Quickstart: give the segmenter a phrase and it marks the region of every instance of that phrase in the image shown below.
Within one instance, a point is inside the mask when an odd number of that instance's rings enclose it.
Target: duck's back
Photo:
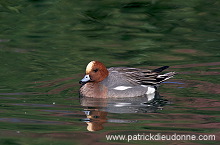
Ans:
[[[133,68],[118,67],[108,68],[109,74],[109,76],[104,80],[100,83],[102,84],[108,88],[108,96],[111,97],[130,97],[141,96],[145,95],[149,88],[147,87],[149,86],[140,85],[134,78],[130,78],[126,75],[130,75],[128,69],[132,72],[136,71],[136,75],[138,73],[140,73],[137,69]]]
[[[113,88],[111,87],[124,86],[136,86],[141,85],[138,82],[136,77],[141,75],[140,74],[140,70],[139,72],[138,70],[134,68],[118,67],[112,67],[108,69],[109,73],[109,76],[101,83],[108,85],[106,86]],[[136,76],[135,78],[134,73]],[[133,75],[133,77],[130,76]]]

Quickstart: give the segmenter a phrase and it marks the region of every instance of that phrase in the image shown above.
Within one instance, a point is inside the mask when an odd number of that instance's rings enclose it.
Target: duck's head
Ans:
[[[104,64],[98,61],[92,61],[87,65],[86,70],[86,75],[84,77],[79,83],[84,84],[88,82],[93,82],[95,83],[103,81],[108,75],[109,73],[107,69]]]

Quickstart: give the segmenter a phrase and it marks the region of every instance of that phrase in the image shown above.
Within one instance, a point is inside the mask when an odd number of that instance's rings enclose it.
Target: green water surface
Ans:
[[[42,145],[111,144],[187,144],[219,144],[220,138],[220,76],[220,1],[216,0],[127,0],[122,1],[114,0],[109,1],[105,0],[84,0],[80,1],[72,0],[0,0],[0,145]],[[86,65],[92,60],[98,60],[104,63],[107,67],[120,66],[154,69],[161,66],[167,65],[171,67],[166,71],[175,71],[179,74],[159,87],[160,96],[169,103],[152,112],[130,113],[118,113],[108,112],[102,130],[91,132],[87,130],[87,123],[83,120],[86,116],[83,107],[80,102],[78,92],[80,86],[78,82],[83,77]],[[207,140],[203,141],[129,141],[106,141],[106,135],[133,135],[153,133],[172,134],[216,135],[216,141]]]

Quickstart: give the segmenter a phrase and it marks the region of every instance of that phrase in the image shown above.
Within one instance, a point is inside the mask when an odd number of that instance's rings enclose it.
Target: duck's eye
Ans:
[[[99,70],[97,69],[92,70],[95,72],[96,72]]]
[[[93,118],[99,118],[99,116],[93,116]]]

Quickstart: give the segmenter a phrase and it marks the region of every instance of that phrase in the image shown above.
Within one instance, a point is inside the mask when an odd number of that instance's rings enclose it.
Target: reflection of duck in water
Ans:
[[[151,94],[151,96],[147,95],[142,96],[138,97],[115,98],[102,98],[82,97],[80,98],[81,104],[85,109],[84,110],[85,113],[87,118],[82,120],[87,123],[87,130],[92,131],[96,131],[101,130],[105,127],[103,127],[104,123],[108,122],[121,123],[133,123],[138,121],[136,120],[130,120],[118,119],[107,119],[107,116],[108,112],[111,113],[143,113],[156,112],[157,110],[161,110],[164,105],[167,104],[167,100],[161,99],[161,98],[158,93],[156,94]]]
[[[96,131],[104,129],[103,124],[107,122],[107,117],[106,119],[107,113],[108,112],[97,110],[99,109],[85,109],[85,111],[84,111],[87,117],[88,118],[84,119],[84,122],[86,122],[88,126],[87,125],[87,130],[90,131]]]
[[[155,92],[159,84],[174,76],[176,72],[171,72],[164,74],[160,74],[162,75],[158,74],[169,67],[168,66],[164,66],[160,68],[153,70],[149,70],[136,68],[116,67],[112,67],[108,69],[100,62],[96,61],[92,61],[87,65],[86,70],[86,74],[84,78],[79,82],[84,85],[80,88],[80,95],[82,96],[98,98],[111,98],[132,97],[136,97],[151,94]]]

